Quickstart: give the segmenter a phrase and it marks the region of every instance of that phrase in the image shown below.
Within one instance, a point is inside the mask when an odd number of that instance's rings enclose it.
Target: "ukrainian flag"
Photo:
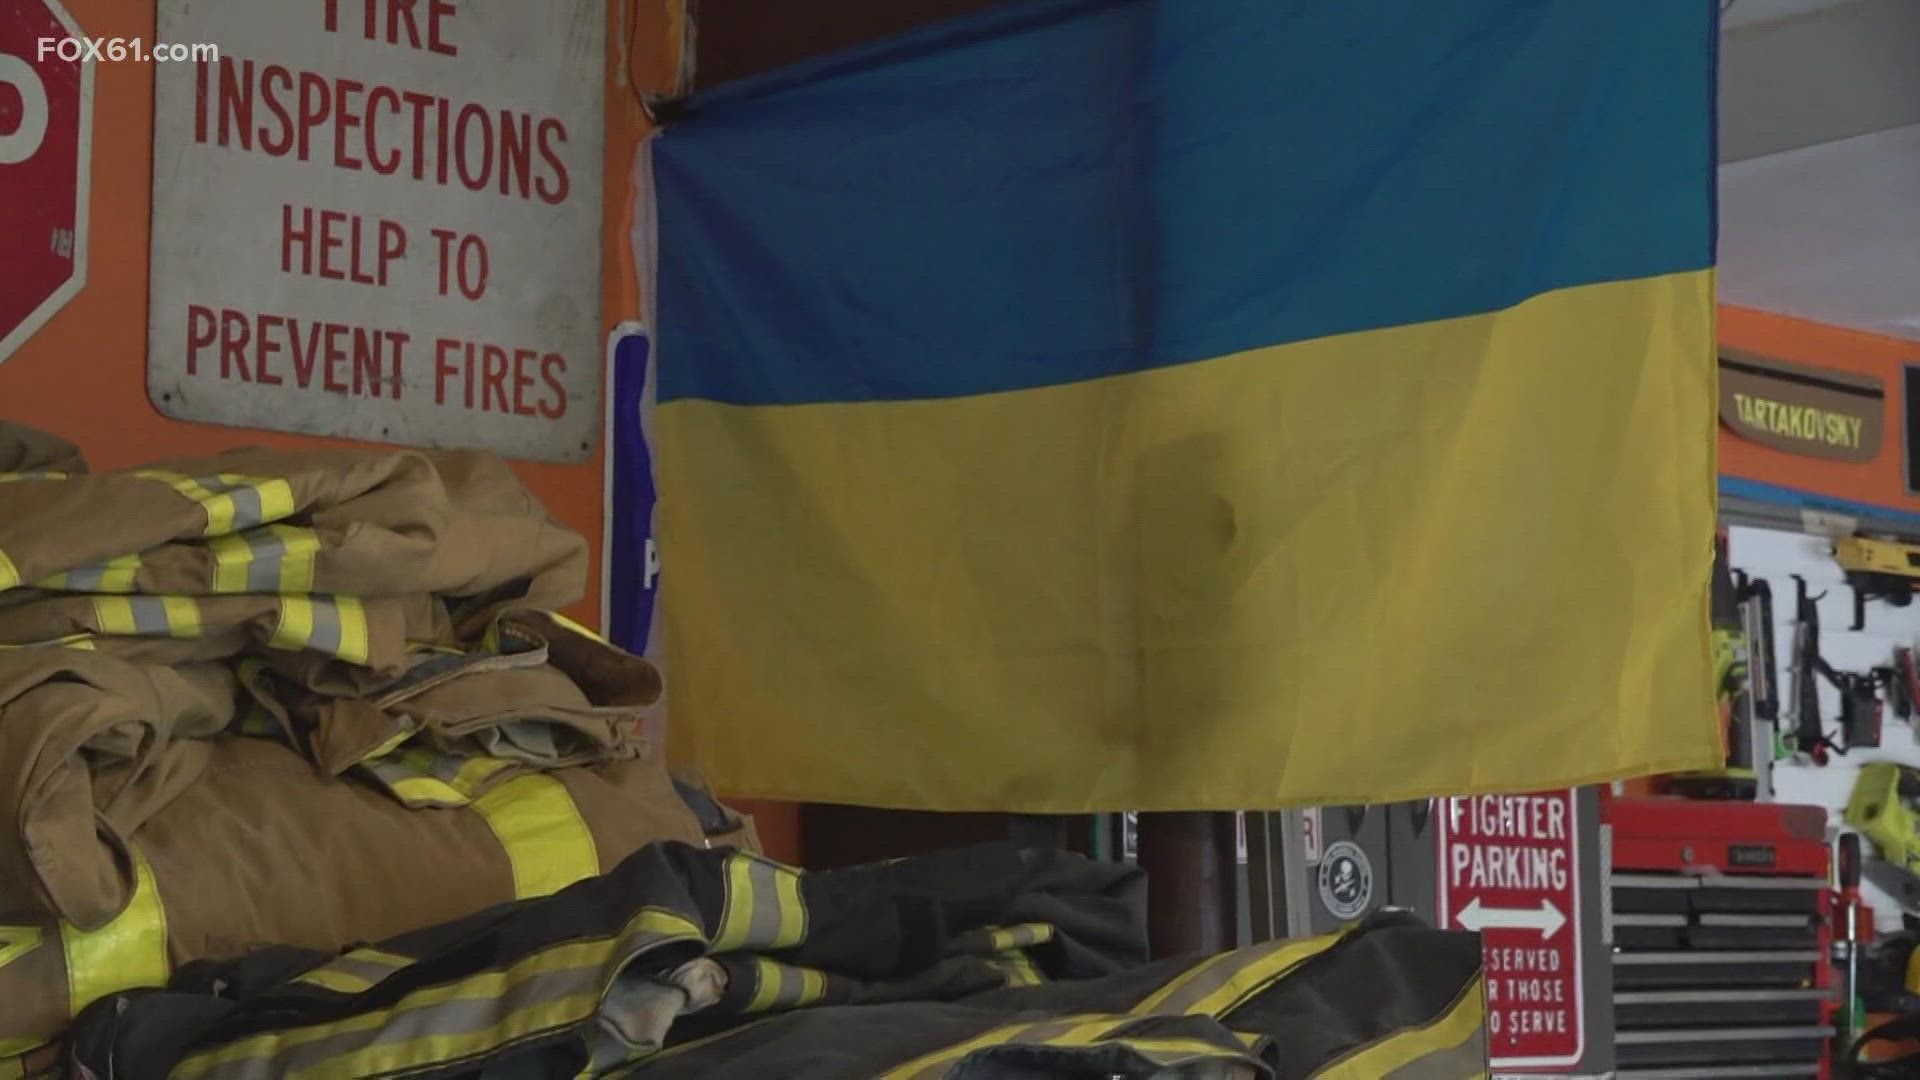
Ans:
[[[658,216],[658,468],[674,742],[725,790],[770,797],[943,810],[1252,809],[1552,787],[1719,763],[1707,621],[1715,446],[1712,280],[1714,0],[1030,0],[699,98],[648,149]]]

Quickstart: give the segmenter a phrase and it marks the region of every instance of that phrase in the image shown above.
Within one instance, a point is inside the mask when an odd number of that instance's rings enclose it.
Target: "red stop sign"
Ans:
[[[79,291],[85,280],[87,200],[93,67],[82,59],[62,60],[58,53],[79,57],[78,39],[83,32],[58,0],[0,0],[0,268],[0,363]]]

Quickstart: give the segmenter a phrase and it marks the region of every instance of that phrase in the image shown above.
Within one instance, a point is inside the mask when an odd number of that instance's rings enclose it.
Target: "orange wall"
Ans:
[[[1718,339],[1724,347],[1841,372],[1874,376],[1880,380],[1886,393],[1885,435],[1879,455],[1867,462],[1847,463],[1792,454],[1742,438],[1720,426],[1720,474],[1787,487],[1824,496],[1920,513],[1920,497],[1906,493],[1903,461],[1905,442],[1904,364],[1920,364],[1920,342],[1887,337],[1724,304],[1719,310]]]
[[[95,469],[121,467],[164,456],[210,454],[244,443],[293,449],[343,444],[339,440],[174,421],[159,414],[147,399],[145,370],[153,96],[152,67],[131,63],[96,64],[87,286],[0,368],[0,415],[58,433],[81,445]],[[638,315],[638,290],[627,237],[631,220],[629,173],[635,147],[649,126],[632,87],[616,83],[623,50],[636,82],[649,87],[668,87],[677,54],[669,24],[672,0],[610,0],[605,173],[603,316],[606,326]],[[602,459],[599,451],[583,465],[515,463],[516,470],[556,517],[584,533],[596,548],[594,580],[573,615],[591,624],[599,619],[598,557],[602,526]],[[88,37],[154,39],[155,11],[152,0],[63,0]],[[792,807],[753,805],[765,843],[777,857],[797,858],[798,825]]]

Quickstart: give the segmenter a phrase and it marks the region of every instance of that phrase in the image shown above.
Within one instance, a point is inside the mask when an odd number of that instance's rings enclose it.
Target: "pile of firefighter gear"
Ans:
[[[657,670],[553,612],[584,592],[589,550],[579,535],[555,523],[501,461],[487,454],[348,451],[298,454],[259,450],[92,475],[71,445],[0,423],[0,1077],[36,1064],[86,1005],[126,990],[158,986],[191,962],[236,960],[266,946],[328,952],[461,918],[495,904],[550,895],[657,841],[751,844],[750,825],[718,805],[693,777],[673,777],[647,752],[640,718],[662,693]]]
[[[1143,877],[1132,867],[994,845],[811,875],[759,857],[750,823],[718,803],[696,776],[665,771],[645,746],[640,715],[662,693],[657,670],[553,612],[582,592],[588,554],[493,457],[469,453],[248,451],[95,476],[59,441],[0,425],[0,1080],[43,1072],[107,1080],[410,1077],[1107,1077],[1206,1080],[1482,1076],[1486,1063],[1480,939],[1388,914],[1330,936],[1147,964]]]
[[[1281,1077],[1464,1079],[1486,1075],[1480,938],[1429,929],[1408,915],[1382,914],[1343,932],[1201,957],[1144,964],[1143,880],[1135,868],[995,844],[845,870],[806,874],[745,853],[662,842],[553,897],[505,906],[447,925],[334,955],[283,949],[184,969],[169,990],[117,993],[84,1013],[65,1054],[74,1074],[141,1080],[268,1080],[281,1077],[429,1076],[519,1080],[601,1077],[925,1078],[1239,1080]]]

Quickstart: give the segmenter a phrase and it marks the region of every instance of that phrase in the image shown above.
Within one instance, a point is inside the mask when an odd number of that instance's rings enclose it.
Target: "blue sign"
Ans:
[[[613,642],[635,654],[645,654],[658,594],[660,563],[653,533],[653,515],[657,497],[652,459],[642,418],[649,376],[650,342],[644,331],[635,329],[617,334],[609,350],[612,422],[608,451],[611,457],[609,487],[608,624]]]

